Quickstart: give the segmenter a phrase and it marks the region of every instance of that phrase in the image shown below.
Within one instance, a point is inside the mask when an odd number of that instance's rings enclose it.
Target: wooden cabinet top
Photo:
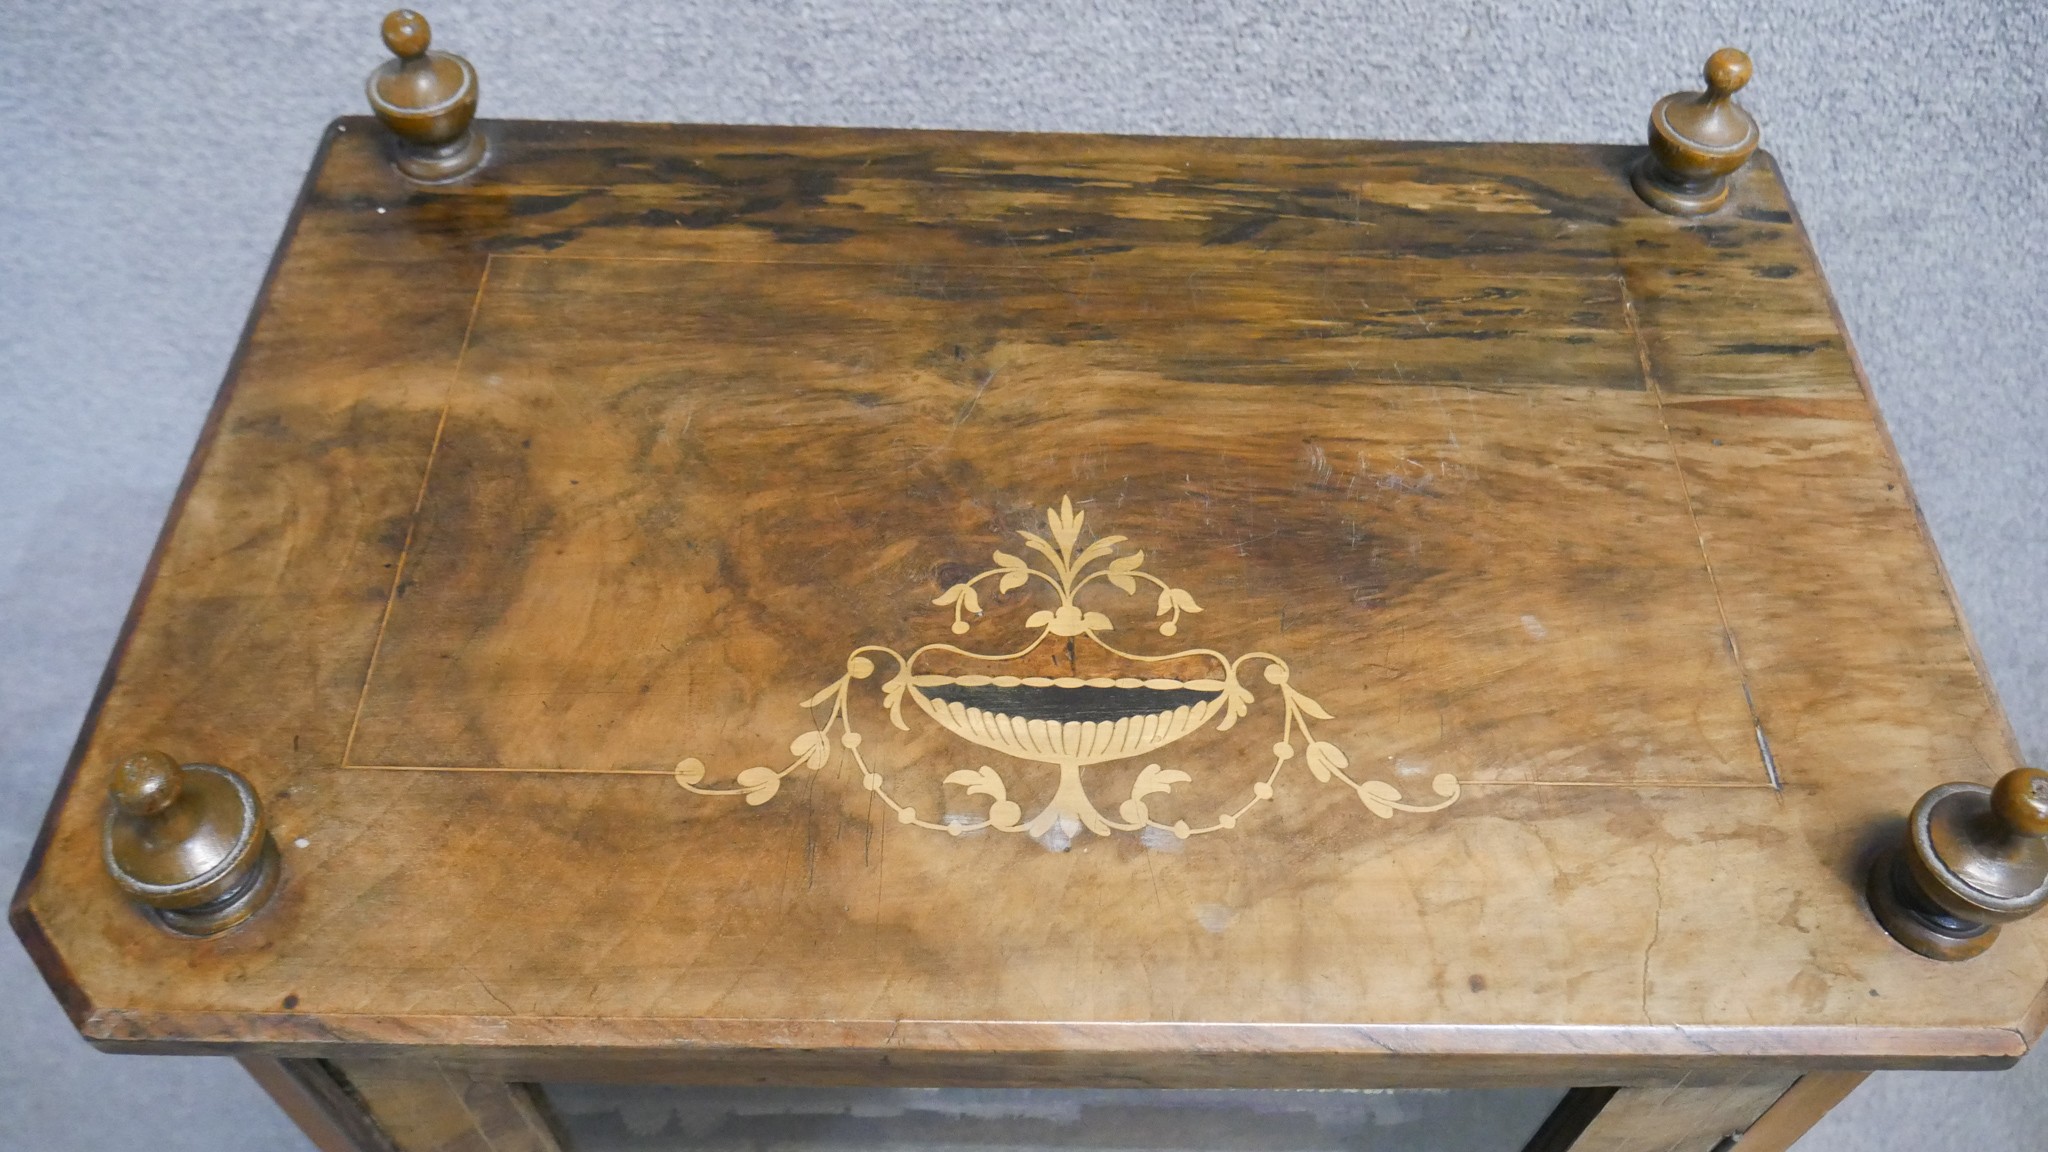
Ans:
[[[1727,206],[1691,221],[1657,214],[1629,189],[1635,149],[486,122],[484,168],[440,188],[402,179],[373,120],[341,119],[328,134],[14,910],[14,921],[88,1039],[120,1049],[425,1050],[513,1062],[929,1082],[1331,1083],[1576,1076],[1595,1083],[1765,1064],[1964,1067],[2012,1061],[2042,1028],[2048,923],[2020,922],[1977,960],[1943,966],[1902,949],[1870,919],[1861,877],[1920,793],[1947,779],[1989,782],[2018,761],[1806,239],[1768,156],[1736,173]],[[208,941],[170,936],[121,898],[99,855],[113,766],[140,747],[238,770],[261,796],[284,866],[275,898],[250,922]]]

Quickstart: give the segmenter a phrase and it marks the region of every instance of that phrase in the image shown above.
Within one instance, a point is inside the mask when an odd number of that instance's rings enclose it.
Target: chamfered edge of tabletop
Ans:
[[[46,856],[62,816],[72,800],[79,773],[170,544],[188,498],[202,474],[211,448],[231,404],[258,326],[338,136],[335,128],[344,118],[338,118],[321,131],[220,383],[209,407],[94,690],[9,903],[8,922],[71,1021],[84,1032],[91,1004],[83,985],[35,917],[33,903],[43,872]]]
[[[507,1079],[640,1078],[735,1084],[775,1080],[813,1083],[988,1086],[1313,1087],[1709,1082],[1763,1070],[1996,1070],[2012,1066],[2029,1048],[2019,1030],[2007,1028],[1452,1025],[1448,1024],[1275,1024],[894,1020],[779,1020],[540,1017],[213,1015],[102,1010],[90,1013],[80,1027],[95,1047],[108,1052],[306,1056],[354,1059],[425,1059],[485,1068]]]

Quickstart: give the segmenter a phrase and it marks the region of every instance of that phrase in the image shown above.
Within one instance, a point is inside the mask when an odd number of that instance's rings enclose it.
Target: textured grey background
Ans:
[[[2032,762],[2048,763],[2048,398],[2034,341],[2048,267],[2048,18],[2035,0],[1792,4],[1698,0],[1322,3],[676,2],[635,6],[507,1],[433,5],[438,42],[480,65],[485,116],[1404,138],[1636,141],[1653,98],[1696,81],[1699,61],[1722,42],[1746,46],[1758,63],[1748,102],[1788,174],[2003,699]],[[0,877],[16,875],[324,122],[362,108],[361,77],[381,56],[374,3],[0,3]],[[18,948],[0,941],[0,1148],[297,1149],[306,1145],[231,1064],[98,1056],[79,1043]],[[2038,1150],[2048,1126],[2048,1058],[2000,1075],[1879,1075],[1800,1146],[1806,1150]]]

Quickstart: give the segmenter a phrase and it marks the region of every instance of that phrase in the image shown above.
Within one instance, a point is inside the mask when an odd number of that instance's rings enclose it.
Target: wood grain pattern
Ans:
[[[1656,215],[1627,186],[1631,150],[489,123],[493,163],[463,186],[421,190],[393,175],[357,120],[338,124],[133,628],[13,918],[90,1040],[119,1049],[414,1055],[503,1072],[589,1061],[617,1074],[1040,1083],[1660,1082],[1837,1067],[2003,1065],[2026,1050],[2048,964],[2048,928],[2020,923],[1983,959],[1944,970],[1892,945],[1860,906],[1860,862],[1922,790],[1943,779],[1993,780],[2017,758],[1774,167],[1762,157],[1735,176],[1729,209],[1696,223]],[[781,756],[854,644],[948,637],[947,573],[1009,546],[1065,494],[1202,603],[1188,636],[1283,654],[1352,764],[1417,796],[1447,770],[1469,789],[1449,810],[1386,821],[1305,770],[1227,837],[1082,837],[1060,853],[1025,837],[943,836],[897,824],[844,762],[791,776],[771,804],[686,794],[669,775],[686,754],[727,775]],[[122,905],[95,868],[96,794],[119,755],[145,745],[243,770],[270,804],[287,874],[276,904],[244,929],[203,945],[164,939]],[[1273,755],[1249,727],[1188,748],[1192,780],[1153,800],[1180,819],[1218,812]],[[985,812],[944,779],[985,754],[932,728],[892,735],[886,762],[922,813]],[[1028,605],[988,602],[980,628],[1009,628]],[[1054,781],[1003,768],[1021,796]]]
[[[238,1062],[320,1152],[398,1152],[329,1062],[315,1059],[244,1056]]]
[[[1803,1076],[1763,1113],[1743,1134],[1741,1144],[1745,1152],[1786,1152],[1826,1114],[1850,1095],[1867,1077],[1867,1072],[1811,1072]]]
[[[1746,1082],[1708,1086],[1685,1084],[1623,1089],[1614,1095],[1571,1147],[1572,1152],[1713,1152],[1730,1136],[1738,1137],[1794,1084],[1791,1077],[1761,1073]]]
[[[545,1117],[536,1093],[529,1085],[471,1076],[423,1062],[391,1063],[352,1061],[339,1065],[342,1075],[384,1132],[402,1152],[561,1152],[561,1147]]]
[[[1569,1089],[1524,1146],[1521,1152],[1567,1152],[1620,1089],[1612,1086],[1602,1087],[1577,1087]]]

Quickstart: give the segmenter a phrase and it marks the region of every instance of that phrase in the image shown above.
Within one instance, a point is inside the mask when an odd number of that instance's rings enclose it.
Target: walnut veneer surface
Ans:
[[[1757,1067],[2002,1066],[2039,1034],[2048,926],[2017,924],[1980,960],[1939,966],[1892,944],[1862,907],[1860,869],[1923,790],[1948,778],[1988,782],[2018,761],[1786,192],[1767,156],[1736,175],[1728,208],[1693,222],[1657,215],[1628,189],[1629,149],[486,122],[485,169],[446,188],[405,184],[365,120],[332,128],[13,916],[85,1036],[112,1049],[435,1055],[534,1077],[574,1064],[624,1075],[980,1083],[1653,1082]],[[123,903],[100,868],[96,839],[112,763],[145,745],[241,770],[267,800],[286,875],[273,906],[221,940],[172,940]],[[1108,725],[1144,691],[1192,701],[1173,732],[1123,758],[1001,752],[1037,740],[1145,743]],[[1023,714],[1091,694],[1097,729],[1023,731]],[[1017,732],[947,711],[946,694],[1018,713]]]

